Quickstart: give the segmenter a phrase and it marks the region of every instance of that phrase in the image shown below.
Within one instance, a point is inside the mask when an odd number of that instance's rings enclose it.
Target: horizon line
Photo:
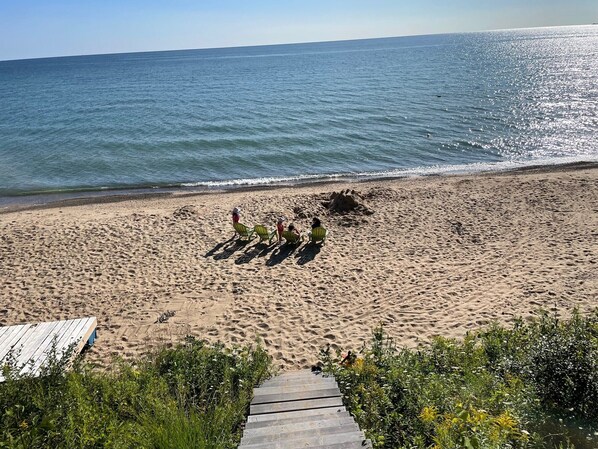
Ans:
[[[289,42],[260,44],[238,45],[192,48],[186,48],[159,50],[123,51],[104,53],[78,54],[50,56],[43,56],[27,58],[5,59],[0,59],[0,63],[6,62],[29,61],[44,59],[74,58],[81,57],[122,55],[152,53],[186,51],[196,51],[224,49],[231,49],[278,46],[312,44],[359,41],[364,40],[389,39],[395,38],[433,36],[490,32],[518,30],[545,28],[559,28],[598,25],[598,23],[587,23],[589,24],[566,25],[549,25],[513,28],[503,28],[468,31],[461,31],[437,33],[409,34],[404,35],[386,36],[367,37],[344,39],[340,39],[316,41]]]

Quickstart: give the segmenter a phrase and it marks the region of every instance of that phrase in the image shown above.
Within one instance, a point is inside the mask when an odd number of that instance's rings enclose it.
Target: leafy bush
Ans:
[[[557,447],[569,444],[567,422],[583,423],[586,434],[576,442],[578,448],[583,447],[588,431],[591,439],[598,419],[598,313],[585,317],[575,312],[570,320],[563,321],[545,314],[530,323],[517,322],[512,330],[495,325],[459,340],[437,338],[427,347],[412,350],[396,348],[381,328],[375,330],[371,344],[362,349],[360,359],[354,355],[342,358],[340,352],[323,351],[321,355],[325,370],[337,378],[347,406],[377,448],[532,448]],[[557,438],[550,434],[559,433],[561,437]]]
[[[8,378],[0,387],[0,447],[13,448],[189,448],[233,448],[238,444],[241,424],[251,399],[252,388],[269,375],[270,360],[264,349],[250,347],[227,349],[220,345],[213,346],[191,338],[174,349],[163,349],[134,365],[122,362],[116,363],[112,372],[100,372],[78,364],[68,373],[55,358],[42,377],[35,378],[18,375],[14,368],[5,370]]]

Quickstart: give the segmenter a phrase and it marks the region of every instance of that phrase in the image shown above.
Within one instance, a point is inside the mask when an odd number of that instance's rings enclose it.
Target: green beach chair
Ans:
[[[312,243],[316,243],[320,242],[324,243],[326,239],[327,235],[327,231],[325,228],[321,227],[317,227],[310,230],[312,231],[308,233],[308,238]]]
[[[240,223],[233,223],[233,226],[236,232],[239,236],[240,241],[241,240],[246,240],[248,241],[252,239],[254,233],[254,229],[248,227]]]
[[[299,244],[303,241],[303,236],[297,234],[291,231],[283,231],[282,234],[282,238],[284,238],[285,239],[287,244],[296,245],[294,244]]]
[[[269,231],[265,226],[261,225],[256,225],[254,228],[255,233],[257,234],[260,240],[260,243],[266,241],[270,244],[276,235],[276,231]]]

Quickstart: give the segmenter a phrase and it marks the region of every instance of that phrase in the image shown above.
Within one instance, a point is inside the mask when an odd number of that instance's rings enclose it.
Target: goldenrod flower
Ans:
[[[433,422],[437,417],[438,413],[437,409],[433,406],[429,407],[427,406],[422,409],[422,411],[419,416],[421,420],[427,423]]]
[[[512,417],[508,411],[505,411],[495,419],[495,423],[499,428],[503,430],[512,431],[516,427],[517,423],[514,417]]]

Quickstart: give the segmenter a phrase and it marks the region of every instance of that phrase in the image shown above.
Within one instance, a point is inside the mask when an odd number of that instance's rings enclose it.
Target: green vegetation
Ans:
[[[505,448],[596,448],[598,444],[598,313],[585,317],[575,312],[570,320],[562,321],[546,314],[531,322],[518,321],[511,330],[497,325],[467,336],[461,341],[437,338],[429,346],[415,350],[397,349],[381,328],[375,331],[372,344],[362,349],[360,356],[351,355],[341,364],[340,352],[323,351],[321,355],[325,371],[334,374],[344,395],[345,404],[377,448],[492,449]]]
[[[430,345],[414,350],[396,348],[381,328],[374,331],[372,343],[341,363],[340,353],[322,352],[324,370],[336,376],[348,408],[377,448],[432,449],[461,449],[596,448],[598,444],[598,311],[589,317],[574,313],[571,319],[563,321],[547,314],[531,322],[518,321],[511,330],[497,325],[466,336],[463,340],[436,338]],[[177,347],[158,351],[135,364],[119,362],[109,371],[94,370],[80,363],[68,372],[55,356],[40,378],[16,375],[19,369],[4,367],[6,382],[0,384],[0,448],[115,448],[235,448],[239,441],[242,423],[247,413],[253,387],[270,375],[271,361],[264,349],[248,347],[230,349],[189,338]]]
[[[3,369],[9,380],[0,385],[0,448],[51,448],[55,449],[70,448],[234,448],[239,443],[242,422],[246,415],[253,387],[269,376],[270,359],[262,347],[227,349],[220,345],[212,346],[200,341],[190,338],[176,348],[161,350],[135,365],[120,362],[109,372],[94,370],[78,365],[68,372],[55,360],[46,368],[43,377],[35,378],[17,376],[15,367]]]

